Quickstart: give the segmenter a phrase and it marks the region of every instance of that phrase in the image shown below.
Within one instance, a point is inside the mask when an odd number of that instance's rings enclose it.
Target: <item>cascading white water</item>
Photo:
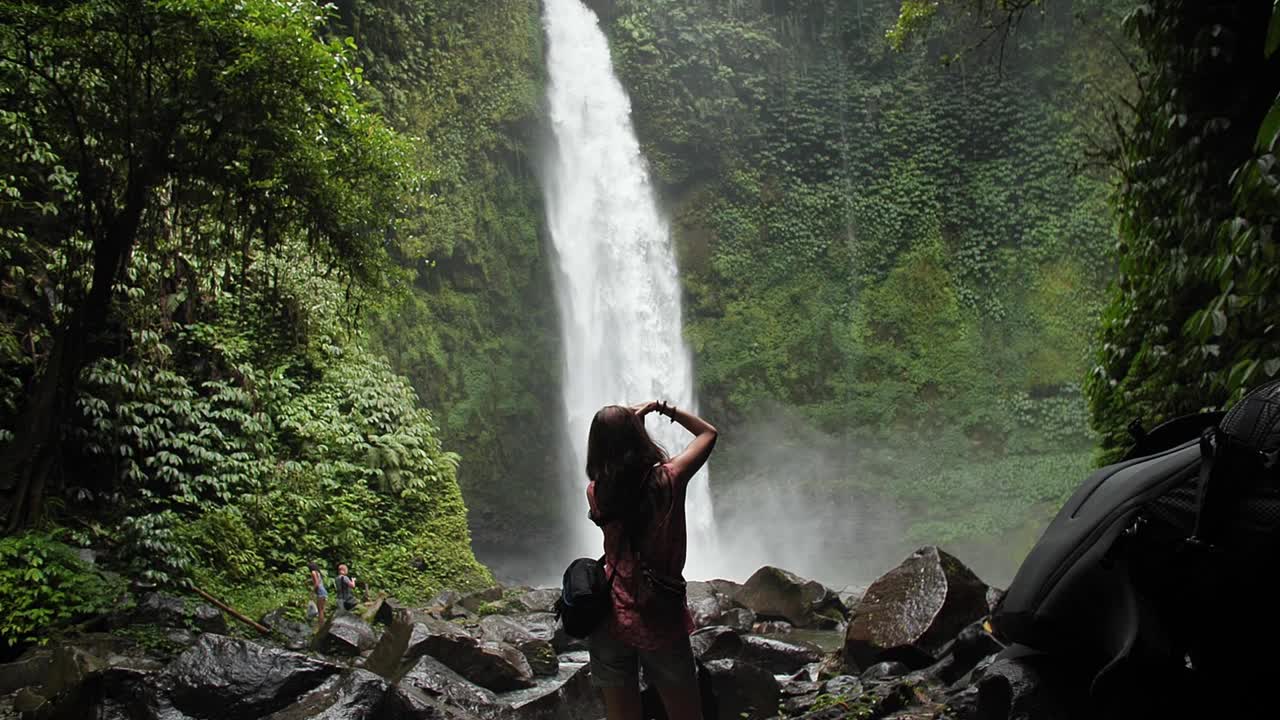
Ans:
[[[573,553],[589,556],[599,552],[601,533],[586,518],[584,473],[587,435],[592,417],[601,406],[664,399],[686,409],[694,409],[691,357],[681,335],[682,317],[677,270],[666,220],[659,211],[631,120],[629,98],[613,72],[609,47],[595,15],[579,0],[544,0],[543,22],[548,40],[549,89],[548,100],[555,145],[542,169],[548,225],[558,259],[559,272],[555,282],[560,309],[566,371],[563,386],[574,465],[565,490],[565,521],[572,526]],[[691,483],[687,505],[689,538],[686,578],[711,577],[716,569],[715,530],[705,468]],[[682,429],[652,415],[647,425],[654,438],[670,452],[678,452],[690,438]]]

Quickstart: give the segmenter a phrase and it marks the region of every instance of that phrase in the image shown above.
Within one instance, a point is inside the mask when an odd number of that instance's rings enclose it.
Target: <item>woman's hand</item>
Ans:
[[[630,410],[642,418],[651,412],[658,410],[660,405],[657,401],[650,401],[631,406],[630,405]]]

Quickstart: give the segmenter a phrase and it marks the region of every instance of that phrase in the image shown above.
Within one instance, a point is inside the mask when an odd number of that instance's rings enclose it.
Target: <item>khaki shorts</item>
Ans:
[[[638,669],[643,666],[646,682],[659,687],[687,687],[697,683],[693,653],[687,637],[672,647],[658,651],[639,650],[613,638],[606,621],[588,639],[590,662],[591,684],[598,688],[619,688],[638,681]]]

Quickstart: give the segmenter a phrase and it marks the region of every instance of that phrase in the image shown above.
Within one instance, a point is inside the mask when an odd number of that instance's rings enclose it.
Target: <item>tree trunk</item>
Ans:
[[[94,342],[106,331],[114,285],[123,272],[136,240],[149,188],[147,183],[136,181],[129,184],[125,194],[125,207],[114,216],[103,234],[94,244],[93,275],[89,293],[55,334],[52,355],[44,372],[35,382],[34,389],[19,417],[14,441],[0,453],[0,489],[12,491],[4,530],[9,533],[31,525],[39,518],[46,493],[60,489],[59,479],[62,433],[75,408],[76,388],[81,370],[101,354],[102,342]]]

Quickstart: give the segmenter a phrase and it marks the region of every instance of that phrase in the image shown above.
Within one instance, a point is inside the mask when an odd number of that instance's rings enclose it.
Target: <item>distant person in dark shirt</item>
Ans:
[[[356,584],[355,580],[348,575],[349,570],[346,564],[338,564],[337,589],[337,594],[339,605],[343,610],[350,611],[356,607],[357,603],[355,596],[355,590]]]

